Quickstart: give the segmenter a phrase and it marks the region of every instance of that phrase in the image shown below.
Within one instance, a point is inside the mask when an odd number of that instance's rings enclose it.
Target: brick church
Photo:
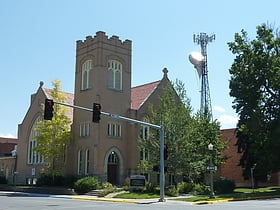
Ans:
[[[157,103],[158,97],[161,93],[162,89],[169,81],[167,76],[168,70],[164,68],[162,79],[157,81],[135,87],[131,87],[131,40],[122,41],[116,36],[109,37],[103,32],[97,32],[94,37],[89,36],[83,41],[79,40],[76,44],[76,54],[75,87],[74,94],[66,93],[67,99],[65,103],[72,104],[77,106],[91,108],[93,102],[100,103],[103,111],[135,119],[141,120],[148,113],[148,107],[150,103]],[[146,126],[132,124],[128,122],[103,116],[99,123],[92,123],[92,114],[83,110],[75,109],[71,109],[69,115],[72,121],[71,129],[72,137],[66,156],[64,168],[64,174],[83,176],[89,175],[96,176],[102,181],[107,181],[113,184],[119,184],[123,183],[125,178],[137,172],[137,166],[141,158],[137,143],[140,133],[148,130]],[[16,181],[19,183],[33,183],[39,177],[44,159],[37,153],[32,150],[37,145],[36,138],[37,133],[34,129],[38,121],[42,120],[42,111],[41,104],[44,103],[45,98],[50,98],[50,89],[44,88],[42,81],[36,93],[31,96],[31,103],[27,113],[23,121],[19,126],[18,131],[18,143],[17,174]]]
[[[109,37],[103,32],[97,32],[94,37],[90,36],[76,42],[75,93],[64,93],[67,98],[65,103],[83,107],[92,108],[93,102],[100,103],[103,111],[135,119],[142,120],[148,113],[149,104],[157,104],[163,88],[169,81],[167,68],[162,69],[162,79],[135,87],[131,87],[132,71],[131,67],[132,53],[132,42],[128,40],[122,41],[116,36]],[[99,123],[92,123],[92,114],[78,109],[70,109],[68,114],[72,122],[71,127],[72,138],[66,153],[63,171],[64,175],[89,176],[96,176],[102,181],[107,181],[117,185],[123,183],[126,177],[138,172],[137,166],[141,159],[145,159],[145,155],[138,150],[137,139],[141,136],[145,137],[149,131],[148,127],[127,122],[103,116]],[[32,149],[37,145],[36,138],[37,132],[35,131],[36,123],[42,119],[42,105],[46,98],[50,98],[50,89],[44,87],[43,81],[39,83],[39,87],[35,93],[31,95],[31,100],[29,108],[22,122],[18,127],[17,154],[11,157],[0,157],[1,170],[10,183],[21,184],[34,184],[39,176],[45,159]],[[227,161],[216,171],[216,176],[220,176],[235,180],[236,186],[250,186],[250,180],[244,181],[242,177],[242,169],[238,165],[240,156],[236,151],[236,144],[235,129],[221,130],[222,140],[227,141],[227,148],[224,153],[227,157]],[[279,184],[279,176],[272,180],[274,184]]]

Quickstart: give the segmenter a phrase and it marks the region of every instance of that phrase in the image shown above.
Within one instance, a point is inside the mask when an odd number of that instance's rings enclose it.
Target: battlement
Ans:
[[[125,41],[120,40],[118,36],[113,35],[113,36],[109,38],[106,34],[106,33],[102,31],[98,31],[94,37],[90,36],[86,36],[86,38],[83,42],[83,40],[77,40],[76,45],[77,43],[77,49],[80,48],[82,48],[89,45],[97,44],[98,42],[102,42],[106,44],[106,43],[112,45],[123,48],[126,48],[130,50],[131,48],[132,43],[131,40],[126,39]]]

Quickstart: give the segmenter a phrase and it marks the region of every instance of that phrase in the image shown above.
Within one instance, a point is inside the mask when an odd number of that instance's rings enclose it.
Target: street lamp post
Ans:
[[[215,166],[213,164],[213,144],[210,143],[208,146],[208,149],[210,153],[210,165],[209,169],[210,173],[210,187],[211,191],[210,194],[210,198],[214,198],[215,197],[214,190],[213,177],[213,173],[215,169]]]

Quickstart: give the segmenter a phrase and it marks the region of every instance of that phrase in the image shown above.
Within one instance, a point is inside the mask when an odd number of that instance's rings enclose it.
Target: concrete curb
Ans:
[[[218,200],[208,201],[204,201],[192,202],[192,205],[197,205],[212,204],[222,202],[228,202],[233,200],[229,199],[220,199]]]
[[[206,200],[204,201],[192,202],[192,205],[197,205],[212,204],[221,202],[225,202],[242,201],[250,200],[267,199],[280,198],[280,195],[274,195],[270,196],[257,196],[253,197],[239,198],[235,198],[221,199],[210,201],[212,200],[206,201]]]
[[[135,200],[127,199],[121,199],[107,198],[91,197],[87,197],[75,196],[71,196],[71,199],[76,200],[89,200],[96,201],[111,202],[120,202],[125,203],[138,204],[139,202]]]
[[[138,204],[145,204],[160,203],[159,198],[145,199],[129,199],[111,198],[102,197],[84,196],[75,195],[73,196],[61,196],[58,195],[54,196],[50,196],[56,198],[61,198],[77,200],[99,201],[106,202],[117,202],[121,203]],[[172,202],[184,202],[182,201],[175,201],[171,199],[165,199],[165,202],[169,201]],[[186,203],[190,203],[191,202],[187,202],[183,201]]]

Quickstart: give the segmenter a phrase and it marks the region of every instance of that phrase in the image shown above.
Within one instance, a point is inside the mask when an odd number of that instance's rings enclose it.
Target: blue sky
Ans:
[[[51,88],[51,81],[58,79],[62,81],[62,87],[64,91],[73,93],[74,86],[75,54],[76,40],[82,40],[89,35],[94,36],[97,31],[104,31],[108,36],[117,35],[123,40],[128,39],[132,40],[133,47],[132,56],[132,82],[134,86],[162,79],[162,70],[165,66],[169,71],[169,78],[173,81],[179,79],[183,81],[194,111],[199,110],[200,100],[200,82],[195,69],[188,59],[188,55],[193,51],[200,51],[200,46],[193,43],[193,35],[202,32],[216,35],[216,40],[208,45],[208,64],[210,92],[214,118],[219,120],[224,128],[231,128],[235,126],[237,117],[232,107],[233,98],[229,96],[229,70],[234,58],[228,49],[227,42],[234,40],[234,34],[244,29],[248,32],[250,37],[254,40],[256,33],[256,26],[265,23],[269,23],[279,28],[280,15],[279,11],[280,1],[276,0],[257,1],[233,0],[224,1],[220,0],[189,1],[185,0],[143,0],[139,1],[125,0],[110,0],[104,1],[92,0],[0,0],[0,7],[0,90],[1,105],[0,114],[0,136],[11,137],[17,137],[17,125],[21,123],[29,107],[31,94],[35,93],[39,86],[39,81],[44,81],[46,87]]]

